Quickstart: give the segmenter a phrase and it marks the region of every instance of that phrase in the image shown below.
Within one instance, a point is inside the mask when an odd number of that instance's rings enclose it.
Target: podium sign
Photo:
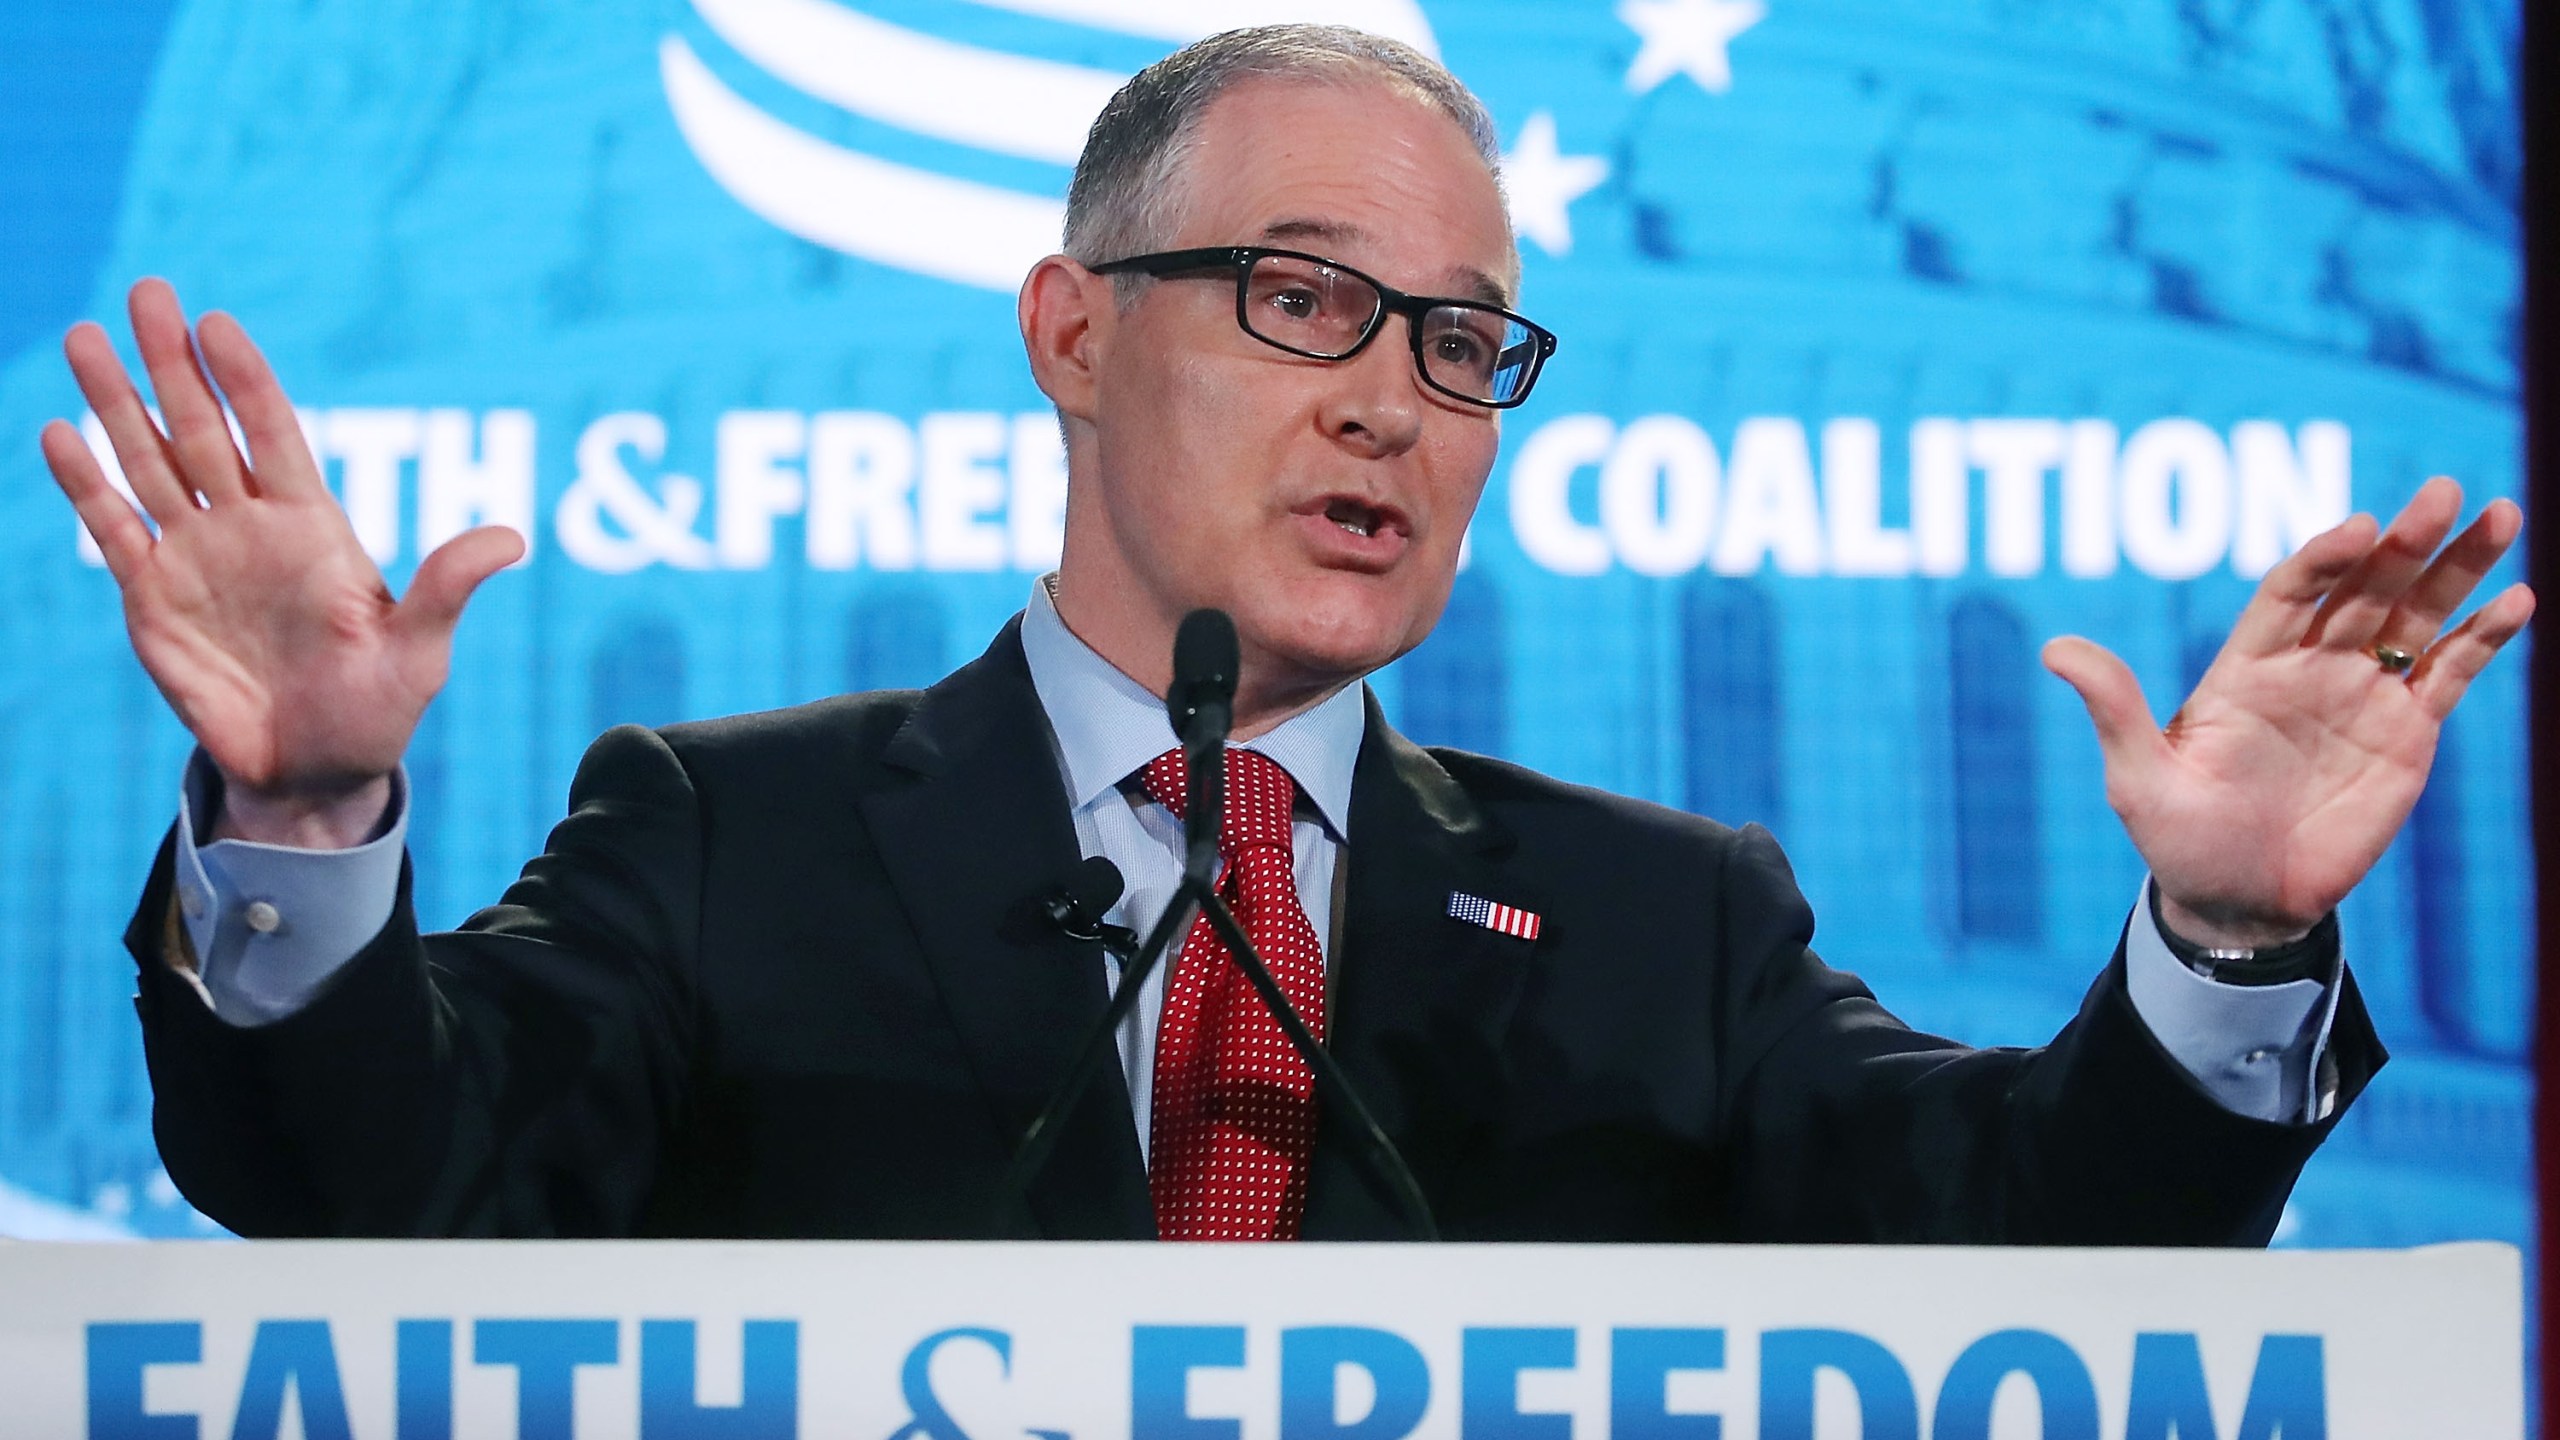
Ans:
[[[2522,1436],[2521,1260],[2511,1247],[2475,1243],[2404,1252],[2053,1251],[1929,1248],[300,1242],[107,1246],[0,1245],[0,1387],[10,1436],[135,1440],[623,1440],[725,1440],[793,1436],[851,1440],[1400,1440],[1847,1440],[2463,1440]]]

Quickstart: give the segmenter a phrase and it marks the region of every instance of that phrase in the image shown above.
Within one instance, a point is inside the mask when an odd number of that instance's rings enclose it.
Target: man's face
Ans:
[[[1497,414],[1429,390],[1417,374],[1405,318],[1391,315],[1364,351],[1346,362],[1306,360],[1259,342],[1238,328],[1232,273],[1154,280],[1105,328],[1092,407],[1093,481],[1071,504],[1064,585],[1108,578],[1129,594],[1077,596],[1080,611],[1122,610],[1126,638],[1207,604],[1231,612],[1243,641],[1246,686],[1277,699],[1332,687],[1384,664],[1421,642],[1445,605],[1463,535],[1497,453]],[[1188,164],[1182,228],[1162,249],[1257,243],[1327,256],[1409,293],[1507,301],[1516,263],[1503,206],[1485,164],[1455,122],[1391,86],[1247,81],[1219,97],[1202,119]]]

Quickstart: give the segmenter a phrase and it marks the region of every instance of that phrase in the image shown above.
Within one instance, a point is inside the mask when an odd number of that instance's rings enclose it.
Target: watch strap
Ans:
[[[2328,913],[2304,936],[2277,946],[2247,948],[2203,947],[2175,932],[2161,916],[2159,888],[2155,880],[2147,889],[2150,918],[2173,957],[2198,976],[2217,983],[2251,986],[2276,985],[2304,979],[2326,979],[2338,950],[2339,928],[2335,910]]]

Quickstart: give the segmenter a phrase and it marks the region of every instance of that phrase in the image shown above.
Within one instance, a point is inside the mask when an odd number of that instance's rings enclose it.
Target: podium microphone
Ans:
[[[1166,920],[1180,913],[1187,932],[1189,911],[1196,905],[1223,940],[1233,960],[1311,1072],[1318,1087],[1352,1127],[1386,1179],[1417,1238],[1436,1241],[1438,1230],[1417,1180],[1329,1051],[1311,1033],[1214,887],[1218,841],[1223,828],[1225,750],[1240,659],[1237,635],[1231,616],[1206,607],[1187,614],[1176,632],[1172,680],[1167,696],[1168,717],[1184,748],[1188,783],[1185,820],[1186,859],[1183,883]],[[1133,968],[1122,984],[1143,973]]]
[[[1417,1239],[1438,1240],[1436,1222],[1410,1168],[1331,1055],[1305,1026],[1214,887],[1218,840],[1223,822],[1226,736],[1230,730],[1240,651],[1232,618],[1220,610],[1202,609],[1187,614],[1176,633],[1167,715],[1185,753],[1187,775],[1185,864],[1182,882],[1162,917],[1133,955],[1127,945],[1134,932],[1100,921],[1124,889],[1123,876],[1107,858],[1091,856],[1041,903],[1049,920],[1071,939],[1099,943],[1124,962],[1120,981],[1102,1018],[1088,1033],[1056,1092],[1026,1129],[994,1197],[990,1229],[1002,1236],[1056,1143],[1058,1130],[1085,1090],[1172,939],[1189,932],[1195,914],[1205,913],[1232,957],[1333,1105],[1341,1111],[1389,1184]]]
[[[1227,612],[1205,607],[1188,613],[1178,627],[1173,648],[1172,680],[1167,693],[1168,716],[1183,748],[1187,775],[1185,876],[1205,889],[1214,881],[1224,805],[1224,745],[1232,724],[1232,706],[1240,665],[1238,635]]]
[[[1224,743],[1230,728],[1240,649],[1232,619],[1223,611],[1202,608],[1186,615],[1176,631],[1167,697],[1168,716],[1185,755],[1187,771],[1185,881],[1144,945],[1132,948],[1133,932],[1100,921],[1124,890],[1124,877],[1106,857],[1088,857],[1074,874],[1040,902],[1048,920],[1071,939],[1099,943],[1122,963],[1119,983],[1104,1014],[1086,1036],[1060,1085],[1024,1132],[995,1194],[989,1229],[998,1236],[1005,1235],[1032,1182],[1054,1148],[1059,1130],[1107,1056],[1116,1052],[1115,1036],[1141,995],[1147,979],[1174,937],[1187,933],[1196,910],[1191,892],[1211,893],[1224,800]]]

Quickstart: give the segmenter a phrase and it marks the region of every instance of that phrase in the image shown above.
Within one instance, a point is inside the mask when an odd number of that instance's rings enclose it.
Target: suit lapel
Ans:
[[[1452,1173],[1487,1135],[1506,1087],[1503,1044],[1536,946],[1447,916],[1449,894],[1461,891],[1535,909],[1543,902],[1497,864],[1514,843],[1432,756],[1389,729],[1372,695],[1362,749],[1355,768],[1348,841],[1351,870],[1328,1044],[1435,1204],[1450,1194]],[[1311,1239],[1411,1238],[1389,1190],[1344,1123],[1320,1123],[1304,1233]]]
[[[1065,877],[1080,856],[1064,786],[1020,643],[1018,617],[980,657],[930,690],[883,754],[889,778],[861,799],[861,809],[1002,1135],[1004,1156],[1065,1075],[1077,1046],[1106,1009],[1104,959],[1097,946],[1070,941],[1036,913],[1036,898]],[[1054,1237],[1153,1238],[1154,1222],[1127,1093],[1116,1069],[1107,1065],[1089,1086],[1027,1198],[1041,1233]],[[979,1216],[953,1217],[963,1234],[976,1231]]]

